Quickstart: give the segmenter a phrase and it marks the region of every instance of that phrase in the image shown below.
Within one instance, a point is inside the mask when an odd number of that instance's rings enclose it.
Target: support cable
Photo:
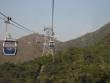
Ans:
[[[54,34],[53,30],[54,26],[53,27],[54,24],[54,0],[52,0],[52,37]]]
[[[21,29],[27,30],[27,31],[35,33],[35,32],[22,25],[16,22],[11,19],[10,21],[12,25],[16,26],[18,29],[18,27]],[[4,14],[5,13],[0,12],[0,16],[1,15],[7,19],[10,18]],[[5,20],[3,21],[7,21],[1,17],[0,18],[0,19]],[[20,28],[20,27],[21,27],[22,28]]]

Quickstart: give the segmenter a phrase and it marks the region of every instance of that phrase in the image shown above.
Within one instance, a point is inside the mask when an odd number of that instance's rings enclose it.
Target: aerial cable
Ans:
[[[11,25],[19,29],[23,29],[21,30],[26,31],[32,32],[35,33],[33,31],[25,29],[21,27],[16,25],[13,23],[11,23]],[[4,18],[0,17],[1,20],[6,21]]]
[[[1,20],[6,21],[4,18],[0,17]]]
[[[1,12],[0,13],[0,14],[6,18],[7,18],[7,16]]]
[[[22,28],[12,23],[10,24],[15,27],[24,31],[28,31],[31,32],[29,30]]]
[[[16,22],[11,19],[10,21],[11,21],[11,24],[15,26],[15,25],[18,25],[16,27],[18,26],[21,27],[23,29],[34,33],[36,33],[33,31]],[[9,17],[8,17],[6,15],[1,12],[0,12],[1,15],[8,19]],[[5,21],[6,20],[0,17],[3,20]],[[12,24],[13,22],[14,24]],[[15,25],[14,25],[15,24]]]
[[[35,32],[31,30],[18,23],[12,20],[10,21],[12,22],[20,27],[22,27],[22,29],[32,32]]]
[[[52,37],[54,34],[53,30],[54,26],[53,27],[54,23],[53,25],[54,22],[54,0],[52,2]]]

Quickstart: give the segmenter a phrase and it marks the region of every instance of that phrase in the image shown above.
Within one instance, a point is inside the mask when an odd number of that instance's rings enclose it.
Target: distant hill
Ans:
[[[40,56],[41,56],[42,52],[43,42],[43,35],[39,34],[30,34],[32,35],[25,36],[19,39],[18,40],[18,51],[16,56],[4,56],[2,50],[2,42],[0,42],[0,62],[14,62],[18,63],[19,62],[23,62],[27,61],[32,60]],[[106,37],[107,37],[108,34],[110,34],[110,23],[108,23],[102,27],[98,30],[97,30],[94,32],[89,33],[76,39],[70,40],[66,42],[62,42],[64,43],[57,41],[56,44],[56,51],[60,51],[65,48],[72,47],[85,47],[93,45],[100,41]]]
[[[63,49],[59,53],[58,52],[54,58],[55,59],[54,61],[56,62],[52,63],[52,59],[49,57],[47,58],[46,56],[46,61],[43,57],[41,61],[42,61],[44,68],[44,70],[39,73],[39,79],[41,83],[43,82],[44,83],[48,82],[51,83],[110,83],[110,32],[110,23],[108,23],[98,30],[94,32],[86,34],[86,35],[79,38],[75,40],[67,41],[69,42],[63,42],[65,43]],[[81,39],[84,39],[82,43]],[[67,47],[69,48],[66,48]]]
[[[43,35],[37,34],[30,34],[32,35],[25,36],[19,39],[18,40],[18,48],[17,55],[15,56],[4,56],[2,50],[2,42],[0,42],[0,62],[22,62],[31,60],[39,56],[41,56],[42,51],[43,39]]]
[[[105,37],[109,34],[110,34],[110,23],[108,23],[106,24],[102,27],[94,32],[88,33],[83,36],[80,37],[76,39],[70,40],[66,42],[64,42],[64,47],[71,47],[69,46],[78,47],[86,47],[92,45],[93,45],[104,38]]]
[[[35,82],[42,83],[110,83],[110,32],[109,34],[110,28],[110,23],[107,24],[98,30],[87,35],[81,37],[75,40],[67,41],[69,42],[64,42],[64,48],[61,42],[59,43],[58,41],[57,47],[60,51],[55,54],[54,58],[52,57],[54,56],[47,56],[39,57],[31,61],[20,64],[9,64],[11,63],[0,64],[0,83],[24,83],[31,83]],[[34,56],[35,52],[37,53],[39,51],[39,54],[41,50],[40,49],[36,49],[39,50],[37,51],[31,49],[35,48],[39,47],[40,44],[37,44],[38,46],[36,47],[36,43],[32,43],[35,42],[34,37],[36,37],[39,35],[35,36],[34,35],[36,34],[32,34],[32,35],[27,36],[20,39],[17,41],[21,42],[19,46],[19,48],[22,48],[22,45],[25,50],[25,52],[23,52],[24,49],[23,48],[20,52],[21,52],[19,60],[16,57],[18,56],[15,56],[15,62],[16,60],[20,61],[20,60],[24,61],[25,59],[29,60],[32,59],[38,56]],[[83,42],[82,43],[80,39],[82,39],[85,38]],[[28,58],[27,57],[25,54],[27,54],[28,56]],[[29,44],[30,45],[25,45],[25,44]],[[40,40],[43,38],[41,37],[40,36],[41,39]],[[30,52],[34,53],[32,54]],[[25,53],[26,52],[29,52],[27,53]],[[92,38],[91,36],[92,34]]]

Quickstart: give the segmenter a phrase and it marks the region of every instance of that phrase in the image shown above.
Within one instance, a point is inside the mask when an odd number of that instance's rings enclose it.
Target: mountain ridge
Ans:
[[[16,63],[23,62],[27,61],[32,60],[42,55],[42,51],[44,39],[44,35],[40,34],[34,34],[36,33],[32,34],[22,37],[18,39],[18,51],[16,56],[4,56],[2,50],[2,42],[0,42],[0,62],[14,62]],[[71,40],[64,42],[57,41],[56,44],[56,51],[61,51],[66,48],[71,47],[83,47],[81,48],[87,47],[93,45],[106,37],[110,32],[110,23],[107,23],[107,24],[103,26],[99,29],[94,32],[88,33],[76,39]]]
[[[110,33],[110,22],[104,25],[99,29],[93,32],[88,33],[82,36],[75,39],[70,40],[63,43],[65,44],[62,44],[66,47],[67,46],[68,47],[72,46],[77,47],[86,47],[92,45],[93,45],[102,39],[108,34]]]

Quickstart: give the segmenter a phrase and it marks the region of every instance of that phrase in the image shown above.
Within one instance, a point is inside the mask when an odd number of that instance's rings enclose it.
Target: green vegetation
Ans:
[[[87,45],[83,47],[74,47],[71,42],[70,44],[72,45],[63,48],[61,51],[61,49],[55,54],[54,58],[51,55],[40,57],[32,61],[26,62],[21,64],[5,63],[1,63],[0,66],[0,83],[110,83],[110,34],[106,34],[104,37],[92,44]],[[53,60],[54,59],[54,63]]]
[[[76,48],[72,47],[66,48],[62,51],[59,51],[59,52],[55,54],[54,61],[53,63],[53,58],[51,55],[47,56],[40,57],[32,61],[20,64],[13,64],[9,63],[1,64],[0,67],[0,83],[32,83],[36,80],[39,80],[36,82],[43,83],[110,83],[110,50],[110,40],[109,35],[106,37],[101,41],[94,45],[84,48]],[[41,66],[43,66],[42,68],[41,70]]]

